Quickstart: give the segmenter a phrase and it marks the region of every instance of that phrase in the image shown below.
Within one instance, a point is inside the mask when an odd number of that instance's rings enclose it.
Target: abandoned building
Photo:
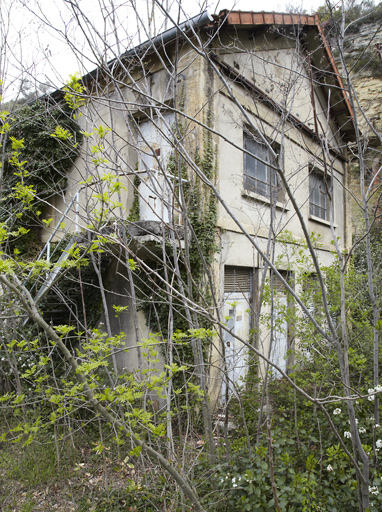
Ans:
[[[293,281],[301,265],[293,249],[304,246],[306,231],[316,239],[316,255],[324,265],[333,261],[333,235],[345,251],[350,242],[351,222],[349,212],[347,143],[353,139],[352,112],[330,50],[317,16],[222,10],[217,16],[203,13],[135,47],[81,79],[77,119],[85,135],[79,154],[67,176],[66,193],[52,197],[43,216],[54,221],[41,234],[46,245],[41,257],[50,259],[54,244],[66,235],[67,245],[60,247],[62,262],[79,239],[98,240],[92,262],[97,269],[94,289],[104,286],[102,322],[111,334],[123,332],[126,349],[118,352],[115,363],[118,371],[133,371],[143,364],[139,342],[155,334],[167,346],[177,332],[220,324],[202,363],[194,354],[194,363],[209,365],[209,392],[215,399],[247,372],[248,349],[242,340],[253,344],[283,371],[287,371],[292,335],[286,317],[271,331],[265,327],[253,335],[256,316],[260,312],[259,289],[262,279],[274,274],[273,299],[279,305],[286,305],[289,299],[283,278]],[[58,288],[60,270],[58,266],[36,294],[39,299]],[[52,93],[51,100],[63,101],[65,90]],[[225,357],[227,379],[219,377]],[[272,261],[279,274],[270,271],[265,259]],[[310,262],[306,271],[315,274]],[[178,346],[171,357],[185,348]],[[66,307],[74,306],[67,298]]]

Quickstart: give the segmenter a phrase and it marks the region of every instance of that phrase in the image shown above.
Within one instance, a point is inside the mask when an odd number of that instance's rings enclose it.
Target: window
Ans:
[[[309,213],[314,216],[325,220],[329,220],[329,197],[328,193],[330,188],[330,178],[313,170],[309,174]]]
[[[276,195],[278,201],[282,200],[280,193],[282,189],[278,185],[277,174],[270,166],[262,162],[274,163],[273,155],[268,147],[255,139],[253,135],[248,133],[244,133],[244,148],[251,153],[262,160],[263,162],[247,154],[244,154],[244,188],[248,191],[258,194],[267,198],[271,199],[271,192]]]
[[[240,293],[245,294],[251,292],[251,288],[252,280],[253,269],[248,267],[241,267],[225,266],[224,273],[224,292],[228,294],[231,293]]]
[[[174,120],[174,115],[171,113],[167,113],[160,117],[154,117],[151,119],[146,119],[140,122],[137,135],[138,169],[140,170],[157,169],[166,170],[173,150],[173,146],[171,142],[173,140],[172,127]]]

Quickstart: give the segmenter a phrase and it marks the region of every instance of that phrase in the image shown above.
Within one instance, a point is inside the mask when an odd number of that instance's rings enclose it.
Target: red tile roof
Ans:
[[[321,26],[318,14],[311,15],[287,13],[242,11],[231,11],[224,8],[215,19],[228,28],[231,26],[246,28],[264,25],[277,26],[298,26],[308,27],[316,30],[319,37],[315,38],[317,43],[314,42],[315,50],[311,53],[313,61],[317,60],[317,69],[322,69],[322,63],[320,60],[323,55],[326,59],[327,65],[326,71],[333,76],[327,76],[328,83],[325,85],[330,87],[330,81],[340,93],[345,108],[342,113],[346,116],[341,119],[342,130],[349,140],[353,139],[354,135],[354,128],[352,124],[353,111],[351,106],[328,41]],[[317,53],[317,58],[314,54]]]
[[[251,11],[247,12],[241,11],[237,11],[221,10],[218,17],[225,17],[227,25],[262,25],[266,24],[275,25],[309,25],[311,26],[319,24],[319,20],[317,15],[292,14],[286,13],[264,12],[255,12]]]

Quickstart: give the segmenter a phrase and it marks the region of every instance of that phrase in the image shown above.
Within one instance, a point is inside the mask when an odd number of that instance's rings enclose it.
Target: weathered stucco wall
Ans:
[[[189,117],[182,119],[180,146],[184,152],[189,181],[194,183],[197,179],[191,163],[205,151],[205,130],[195,120],[212,126],[215,131],[211,142],[216,162],[216,186],[231,212],[218,205],[217,238],[220,245],[213,264],[213,278],[218,291],[217,298],[223,319],[230,310],[224,291],[224,270],[227,266],[260,269],[262,264],[259,254],[235,222],[236,218],[265,252],[269,238],[291,233],[292,243],[276,245],[274,259],[280,259],[279,270],[299,271],[294,252],[302,243],[303,233],[300,222],[284,191],[275,208],[271,208],[269,199],[246,189],[244,185],[244,132],[261,133],[273,146],[277,154],[282,146],[281,168],[301,210],[310,233],[320,234],[319,259],[326,266],[333,261],[329,222],[309,216],[309,172],[314,168],[323,172],[322,148],[308,133],[313,124],[310,79],[290,39],[262,34],[253,40],[243,39],[245,43],[236,51],[227,38],[227,49],[219,51],[219,57],[252,81],[287,112],[292,113],[309,128],[304,130],[293,124],[270,104],[255,97],[241,85],[228,80],[240,107],[229,96],[222,81],[211,70],[211,64],[198,55],[186,43],[181,49],[175,81],[154,54],[147,59],[143,70],[134,69],[134,85],[128,80],[117,89],[103,90],[84,107],[80,122],[84,131],[91,132],[100,124],[110,129],[103,142],[105,161],[99,164],[91,161],[98,156],[91,147],[98,141],[94,135],[87,139],[69,177],[68,191],[65,198],[57,198],[56,208],[62,212],[81,186],[79,206],[68,213],[68,222],[76,220],[80,229],[86,228],[98,218],[98,226],[113,230],[113,219],[127,219],[136,196],[133,182],[136,171],[143,172],[145,165],[161,173],[166,170],[171,153],[176,149],[176,139],[170,140],[175,118],[171,111],[176,93],[180,108]],[[113,333],[124,331],[127,347],[135,347],[137,338],[128,275],[117,262],[118,257],[125,258],[125,254],[117,257],[105,277],[109,316]],[[344,248],[349,242],[348,206],[343,193],[343,185],[346,180],[346,165],[339,135],[331,122],[327,127],[324,98],[317,92],[315,98],[319,118],[334,149],[330,154],[333,166],[334,230]],[[212,400],[217,401],[221,390],[222,346],[218,339],[212,354],[213,368],[210,378]],[[250,303],[245,307],[247,296],[241,303],[242,312],[234,314],[243,337],[248,338],[251,322]],[[138,367],[138,352],[136,348],[118,354],[118,368],[133,371]],[[150,203],[150,179],[143,179],[147,189],[140,201],[140,213],[153,223],[157,213]],[[101,195],[111,186],[105,177],[118,175],[123,187],[104,202]],[[138,311],[138,338],[148,338],[149,330],[144,315]],[[269,346],[269,334],[264,328],[260,346],[266,353]],[[128,307],[117,320],[113,313],[113,305]],[[159,216],[157,220],[169,220],[171,216]],[[156,107],[147,105],[153,97]],[[156,132],[149,127],[156,124]]]

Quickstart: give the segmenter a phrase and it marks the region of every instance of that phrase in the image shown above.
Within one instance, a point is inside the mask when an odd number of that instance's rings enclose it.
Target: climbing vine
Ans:
[[[67,173],[79,152],[82,136],[79,125],[73,117],[73,113],[67,103],[52,103],[43,99],[23,106],[15,112],[7,114],[3,121],[8,125],[6,140],[3,146],[3,174],[0,186],[2,194],[0,205],[0,223],[5,223],[8,229],[17,234],[8,238],[8,250],[13,251],[17,249],[18,254],[29,253],[34,246],[38,251],[39,246],[39,232],[42,225],[41,217],[45,207],[45,201],[64,190],[67,182]],[[29,191],[30,197],[27,204],[20,195],[20,189]],[[24,228],[22,234],[18,231],[20,227]]]
[[[191,235],[188,247],[182,252],[178,262],[181,281],[193,301],[201,304],[205,307],[211,306],[212,296],[206,273],[212,264],[214,255],[218,250],[216,235],[217,207],[216,197],[187,166],[181,155],[176,150],[171,157],[168,167],[169,174],[175,176],[181,175],[183,182],[182,186],[185,205],[184,209],[187,213],[186,223],[191,229]],[[175,274],[175,263],[173,257],[173,245],[167,241],[166,254],[166,263],[159,259],[151,261],[152,273],[151,280],[143,279],[136,273],[138,306],[145,314],[146,321],[152,332],[159,332],[163,338],[168,338],[169,306],[168,294],[164,283],[166,279],[165,265],[167,268],[167,279],[171,271]],[[210,181],[214,181],[216,171],[215,167],[216,159],[211,132],[206,129],[203,135],[203,150],[201,155],[197,150],[193,161]],[[177,297],[182,297],[181,293],[172,297],[174,314],[172,330],[175,334],[188,332],[190,327],[183,300]],[[178,349],[180,359],[192,365],[194,361],[191,346],[187,343],[183,343]],[[198,317],[197,322],[199,327],[208,329],[210,326],[204,317]],[[207,355],[209,344],[209,338],[205,337],[203,341],[203,352]],[[176,277],[170,276],[173,288],[179,289],[179,283]],[[178,122],[178,136],[182,136],[184,127]],[[212,126],[213,118],[210,110],[207,120],[208,125]]]
[[[135,222],[139,221],[140,214],[139,205],[139,186],[141,182],[139,176],[135,176],[134,181],[133,179],[134,193],[133,203],[129,213],[128,220],[130,222]]]

